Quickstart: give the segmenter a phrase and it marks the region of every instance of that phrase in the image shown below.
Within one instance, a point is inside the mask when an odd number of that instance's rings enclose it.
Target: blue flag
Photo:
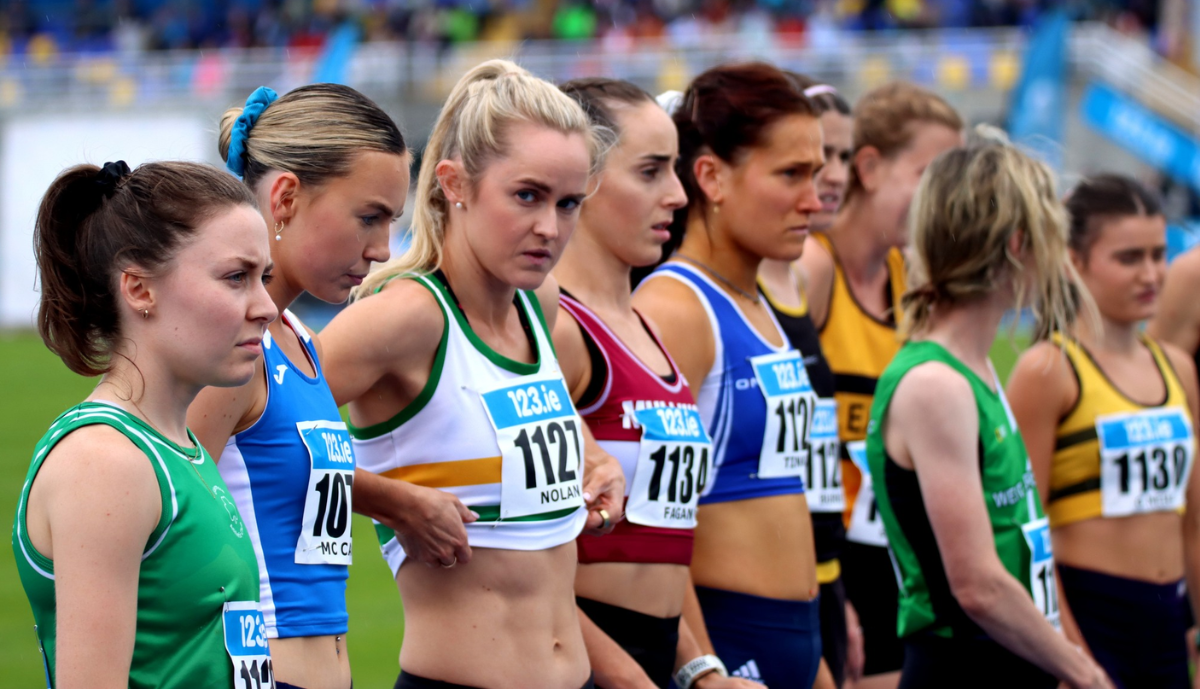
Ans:
[[[1008,131],[1012,141],[1043,159],[1057,171],[1061,171],[1066,101],[1066,56],[1070,23],[1064,10],[1057,9],[1049,12],[1040,19],[1029,42],[1019,83],[1013,93],[1009,116]]]
[[[345,84],[347,67],[355,52],[359,37],[358,28],[351,22],[346,22],[330,33],[327,38],[321,54],[314,67],[313,82],[318,83],[330,83]]]

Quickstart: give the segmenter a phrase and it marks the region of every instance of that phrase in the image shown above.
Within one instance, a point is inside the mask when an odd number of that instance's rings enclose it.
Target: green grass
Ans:
[[[7,369],[0,374],[0,524],[7,528],[13,520],[15,508],[34,446],[52,420],[62,411],[86,397],[97,380],[75,376],[31,334],[0,335],[0,366]],[[350,617],[349,650],[356,688],[391,688],[398,672],[397,658],[403,631],[403,618],[398,592],[380,552],[369,520],[355,515],[353,527],[357,552],[346,595]],[[32,615],[17,574],[11,546],[0,553],[0,688],[36,688],[45,685],[34,633]]]

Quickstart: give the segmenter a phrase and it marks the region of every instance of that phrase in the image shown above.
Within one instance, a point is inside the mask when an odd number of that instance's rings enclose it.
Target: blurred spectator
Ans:
[[[679,45],[694,45],[714,34],[740,32],[753,42],[772,32],[790,41],[808,41],[817,46],[831,45],[844,30],[890,30],[903,28],[1029,25],[1050,5],[1066,4],[1077,18],[1099,20],[1131,33],[1153,33],[1159,21],[1160,0],[0,0],[0,50],[21,53],[56,51],[116,51],[122,53],[203,47],[287,47],[316,50],[329,32],[347,18],[355,20],[365,41],[433,41],[455,43],[485,38],[510,40],[552,38],[567,40],[601,39],[610,47],[626,48],[636,42],[668,37]],[[1158,40],[1165,51],[1170,42]]]

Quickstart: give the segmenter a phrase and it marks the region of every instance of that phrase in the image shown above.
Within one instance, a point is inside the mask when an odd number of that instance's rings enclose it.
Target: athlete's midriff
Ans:
[[[575,591],[578,596],[660,618],[670,618],[681,614],[685,589],[687,584],[688,568],[678,564],[610,562],[580,564],[576,574]]]
[[[786,495],[702,505],[699,509],[691,573],[695,585],[784,600],[812,600],[818,593],[812,526],[805,496],[801,494]]]
[[[352,679],[345,634],[305,637],[277,638],[270,640],[270,651],[277,681],[304,688],[350,688]]]
[[[1121,577],[1156,583],[1176,582],[1184,576],[1183,545],[1183,527],[1180,514],[1173,512],[1157,512],[1120,518],[1093,518],[1054,528],[1052,532],[1054,558],[1059,563]]]
[[[431,568],[412,561],[405,562],[396,577],[405,610],[405,635],[399,663],[405,671],[431,679],[482,688],[579,688],[586,682],[591,670],[579,628],[574,595],[574,577],[577,553],[572,541],[545,551],[522,551],[474,548],[471,562],[448,569]]]

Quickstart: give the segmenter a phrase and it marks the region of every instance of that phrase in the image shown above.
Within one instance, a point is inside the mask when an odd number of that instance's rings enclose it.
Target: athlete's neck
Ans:
[[[801,272],[791,261],[764,259],[761,263],[758,270],[758,277],[773,299],[782,304],[793,307],[799,307],[803,301],[800,278]]]
[[[887,236],[880,232],[880,227],[866,201],[863,194],[846,203],[842,210],[826,233],[845,275],[855,287],[878,287],[882,296],[887,284],[887,259],[892,246]]]
[[[465,236],[447,237],[440,268],[448,280],[464,314],[477,333],[486,329],[496,333],[503,333],[508,326],[509,321],[516,312],[513,302],[517,291],[515,287],[500,280],[483,266],[471,251],[463,245],[457,245]]]
[[[998,294],[993,294],[981,299],[963,302],[947,306],[938,306],[933,309],[927,329],[918,335],[914,335],[913,340],[928,340],[938,343],[973,370],[990,386],[994,381],[988,360],[990,351],[995,341],[1001,320],[1011,307],[1011,301]]]
[[[683,242],[678,251],[682,255],[692,259],[710,268],[747,294],[755,294],[758,268],[763,259],[735,243],[731,237],[723,233],[722,227],[718,225],[710,226],[708,222],[693,211],[689,218]]]
[[[553,272],[555,278],[561,287],[575,297],[590,309],[597,312],[611,311],[617,314],[631,314],[633,308],[631,299],[632,293],[630,277],[631,268],[601,243],[599,238],[581,221]]]
[[[1096,325],[1084,314],[1075,324],[1074,331],[1079,341],[1089,348],[1099,350],[1116,355],[1132,355],[1141,350],[1140,332],[1136,323],[1119,322],[1100,314]]]
[[[169,370],[164,362],[146,353],[138,354],[139,343],[127,341],[122,343],[115,349],[110,369],[89,396],[88,400],[101,400],[116,404],[145,420],[168,439],[184,447],[190,446],[186,423],[187,409],[203,387],[182,381]]]

